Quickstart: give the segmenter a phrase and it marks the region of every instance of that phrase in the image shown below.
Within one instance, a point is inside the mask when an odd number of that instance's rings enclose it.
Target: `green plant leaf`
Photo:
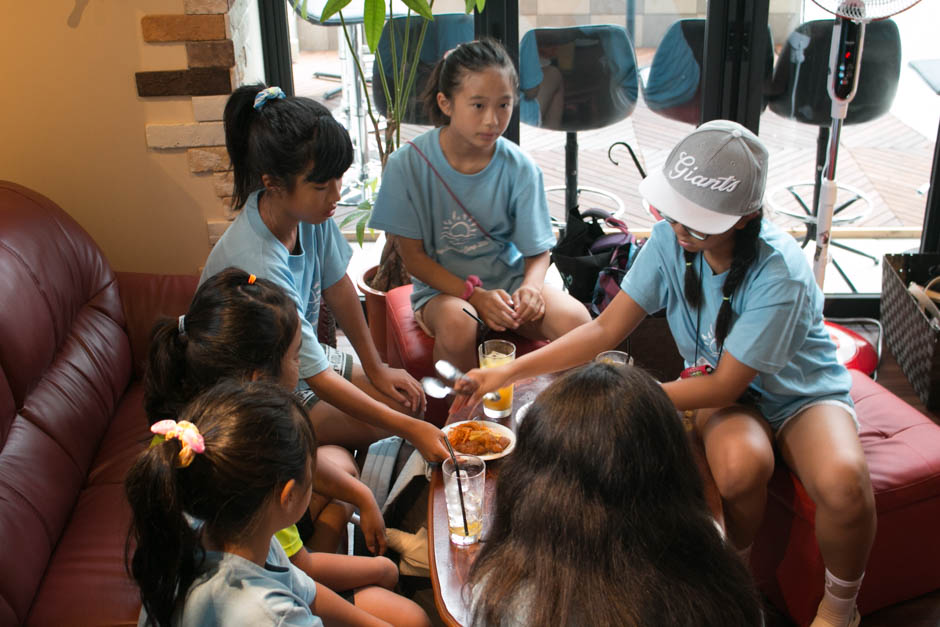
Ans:
[[[295,11],[299,11],[301,17],[305,20],[307,20],[308,13],[307,10],[307,6],[308,0],[292,0],[291,4]]]
[[[370,52],[375,53],[378,45],[386,17],[386,9],[385,0],[364,0],[364,21],[363,25],[367,44]]]
[[[470,14],[473,10],[476,3],[476,0],[465,0],[465,13]]]
[[[476,7],[479,12],[482,12],[485,8],[485,4],[486,0],[476,0]]]
[[[427,0],[402,0],[407,7],[425,19],[433,21],[433,16],[431,8]]]
[[[356,209],[345,216],[340,223],[339,227],[342,228],[353,222],[365,224],[368,220],[371,214],[371,209],[363,209],[360,204],[360,208]]]
[[[361,248],[363,245],[364,237],[364,233],[366,225],[365,220],[362,220],[356,224],[356,235],[357,241]]]
[[[319,17],[319,21],[323,22],[350,4],[351,0],[328,0]]]

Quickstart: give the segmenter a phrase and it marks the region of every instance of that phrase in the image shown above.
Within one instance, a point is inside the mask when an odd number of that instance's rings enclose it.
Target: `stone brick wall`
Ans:
[[[189,168],[194,176],[205,177],[212,184],[219,201],[218,217],[207,220],[210,245],[215,243],[233,217],[231,210],[232,182],[229,159],[226,152],[222,116],[228,96],[236,85],[246,77],[246,69],[252,65],[248,57],[254,54],[253,37],[244,32],[250,28],[246,13],[250,11],[253,0],[184,0],[184,13],[180,15],[145,15],[141,20],[141,32],[144,41],[156,45],[185,45],[187,67],[141,72],[135,74],[138,96],[145,98],[179,96],[191,98],[193,116],[191,120],[146,125],[146,140],[148,149],[162,151],[185,151]]]

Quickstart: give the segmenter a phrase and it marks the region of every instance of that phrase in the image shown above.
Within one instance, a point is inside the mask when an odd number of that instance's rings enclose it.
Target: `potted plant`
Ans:
[[[391,0],[363,0],[363,28],[368,49],[375,56],[386,104],[384,131],[381,124],[382,117],[374,106],[359,54],[352,44],[349,29],[342,12],[354,0],[327,0],[319,18],[320,23],[337,14],[341,21],[343,34],[357,69],[357,75],[366,98],[366,105],[383,172],[389,155],[401,145],[401,128],[415,85],[420,54],[429,23],[435,19],[432,12],[434,0],[401,0],[407,9],[406,19],[421,20],[416,41],[410,41],[412,28],[405,28],[403,38],[398,40],[395,29],[388,29],[392,68],[383,67],[386,61],[381,54],[376,54],[384,27],[393,14]],[[402,262],[396,238],[388,235],[380,253],[379,264],[366,270],[359,281],[359,287],[366,299],[366,310],[373,339],[384,360],[386,345],[384,293],[389,290],[409,283],[410,278]],[[367,194],[365,200],[342,220],[340,228],[354,224],[358,243],[362,246],[366,227],[372,210],[372,196]],[[465,0],[465,12],[483,11],[486,0]],[[292,0],[295,7],[306,20],[307,0]],[[392,76],[391,85],[386,76]]]

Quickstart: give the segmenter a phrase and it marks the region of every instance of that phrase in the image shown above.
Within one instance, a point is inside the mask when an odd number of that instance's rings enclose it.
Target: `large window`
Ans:
[[[772,219],[803,241],[807,222],[798,218],[802,209],[788,187],[793,186],[809,207],[813,207],[813,185],[821,125],[791,111],[819,106],[807,94],[780,86],[786,61],[800,56],[793,46],[808,46],[801,24],[831,17],[809,1],[668,0],[664,1],[604,0],[574,3],[564,0],[487,0],[487,16],[477,18],[476,32],[517,33],[520,41],[533,28],[612,24],[624,27],[630,37],[639,77],[638,100],[626,118],[601,127],[577,132],[578,184],[610,191],[622,201],[625,221],[637,232],[648,229],[653,222],[635,189],[641,177],[625,148],[617,144],[610,153],[617,165],[608,160],[608,149],[618,141],[630,144],[645,169],[660,167],[671,147],[698,122],[699,115],[734,118],[757,129],[772,153],[767,196],[776,211]],[[931,27],[940,21],[940,5],[923,2],[892,18],[903,43],[896,78],[862,65],[858,101],[849,105],[849,118],[843,129],[837,161],[836,182],[861,193],[862,198],[838,213],[832,241],[874,257],[875,261],[840,247],[830,247],[831,254],[855,285],[851,287],[831,265],[827,271],[826,293],[880,292],[881,255],[918,248],[925,219],[940,116],[940,97],[910,63],[937,57]],[[341,32],[338,27],[310,25],[296,16],[286,4],[295,91],[322,100],[347,122],[357,143],[364,127],[355,115],[350,66],[343,66]],[[565,187],[565,132],[522,123],[515,135],[542,168],[547,186]],[[539,59],[561,73],[577,72],[579,62],[605,63],[605,50],[594,50],[586,38],[565,43],[552,60]],[[771,47],[748,55],[724,55],[735,38],[750,41],[770,40]],[[856,111],[871,109],[871,84],[882,97],[895,90],[880,112],[860,124],[852,119]],[[740,31],[741,12],[766,20],[766,31]],[[617,209],[617,204],[602,196],[589,194],[582,196],[581,205]],[[816,60],[804,60],[800,74],[825,78],[826,67]],[[437,0],[434,13],[463,12],[463,0]],[[549,193],[550,209],[560,220],[564,217],[565,193]],[[403,131],[407,138],[423,131],[427,126],[407,125]],[[883,54],[873,42],[865,49],[876,62]],[[885,38],[884,25],[870,26],[871,37]],[[362,164],[374,157],[366,143]],[[851,198],[841,191],[837,206]],[[810,240],[805,249],[810,256],[815,245]]]

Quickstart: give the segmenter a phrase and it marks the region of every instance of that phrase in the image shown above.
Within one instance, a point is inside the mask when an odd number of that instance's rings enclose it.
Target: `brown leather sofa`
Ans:
[[[125,571],[124,553],[130,514],[124,495],[123,479],[135,456],[148,442],[148,424],[143,411],[140,369],[151,327],[158,316],[184,313],[195,289],[197,277],[115,273],[90,236],[55,203],[35,192],[10,182],[0,182],[0,625],[136,625],[140,604],[136,587]]]

